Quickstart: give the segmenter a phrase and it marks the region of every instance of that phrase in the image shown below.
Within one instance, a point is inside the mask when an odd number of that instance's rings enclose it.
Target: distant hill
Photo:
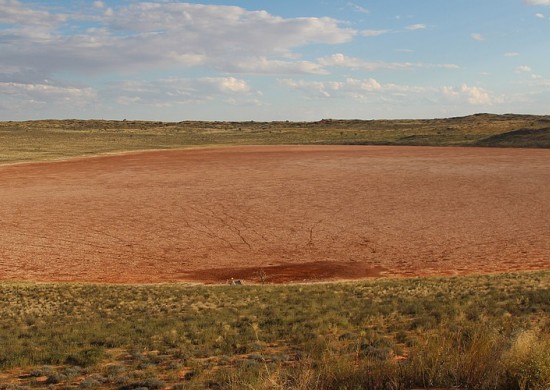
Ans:
[[[550,148],[550,116],[507,114],[502,115],[483,113],[461,117],[426,119],[362,120],[325,119],[313,122],[300,122],[282,121],[264,122],[192,121],[170,122],[123,120],[82,120],[76,119],[23,121],[25,122],[0,121],[0,164],[27,161],[48,160],[94,154],[113,153],[136,150],[184,148],[208,146],[237,145],[322,144],[357,145],[464,146]]]
[[[506,132],[501,134],[497,134],[481,140],[475,144],[479,146],[502,147],[518,147],[541,148],[550,148],[550,127],[544,127],[546,128],[534,129],[522,129]]]

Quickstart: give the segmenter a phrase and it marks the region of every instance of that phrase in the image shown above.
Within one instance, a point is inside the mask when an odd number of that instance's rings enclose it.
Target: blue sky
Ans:
[[[482,112],[505,113],[550,114],[550,0],[411,0],[347,1],[343,0],[299,1],[274,0],[206,1],[199,2],[114,0],[92,1],[49,1],[0,0],[0,120],[19,120],[49,118],[143,119],[172,121],[189,120],[317,120],[323,118],[355,118],[362,119],[450,117]]]

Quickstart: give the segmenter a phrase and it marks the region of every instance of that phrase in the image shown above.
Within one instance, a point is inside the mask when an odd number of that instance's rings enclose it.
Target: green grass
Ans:
[[[549,126],[550,116],[499,115],[480,114],[459,118],[420,120],[382,120],[370,121],[348,120],[324,120],[317,122],[184,122],[172,123],[135,121],[61,120],[18,122],[0,122],[0,164],[7,163],[64,158],[91,154],[150,149],[187,148],[201,146],[230,145],[295,144],[375,144],[398,145],[467,146],[501,146],[504,141],[496,136],[521,129],[525,130],[542,129]],[[516,136],[507,137],[505,146],[524,147],[550,147],[550,139],[529,133],[520,137]]]
[[[546,389],[550,384],[550,272],[443,278],[389,279],[347,283],[329,283],[306,285],[206,286],[182,284],[146,285],[44,284],[0,283],[0,373],[0,383],[8,383],[16,376],[23,378],[22,386],[41,386],[45,383],[83,387],[101,384],[101,388],[219,388],[223,389],[260,388],[321,389],[448,387],[484,389]]]

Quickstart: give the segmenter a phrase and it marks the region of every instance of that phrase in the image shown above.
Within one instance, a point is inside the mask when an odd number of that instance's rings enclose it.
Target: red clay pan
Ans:
[[[542,269],[550,269],[550,150],[357,146],[263,146],[189,150],[142,152],[53,162],[0,166],[0,280],[108,282],[120,283],[186,281],[217,283],[232,278],[248,281],[293,282],[363,278],[373,276],[450,275]]]

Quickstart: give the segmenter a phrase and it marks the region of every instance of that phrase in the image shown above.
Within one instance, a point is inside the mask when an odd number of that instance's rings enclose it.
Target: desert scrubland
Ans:
[[[281,122],[230,122],[45,121],[0,122],[0,389],[36,388],[175,389],[193,388],[354,389],[466,388],[479,389],[547,389],[550,382],[550,116],[483,115],[433,120]],[[230,278],[243,280],[245,285],[226,285]]]

